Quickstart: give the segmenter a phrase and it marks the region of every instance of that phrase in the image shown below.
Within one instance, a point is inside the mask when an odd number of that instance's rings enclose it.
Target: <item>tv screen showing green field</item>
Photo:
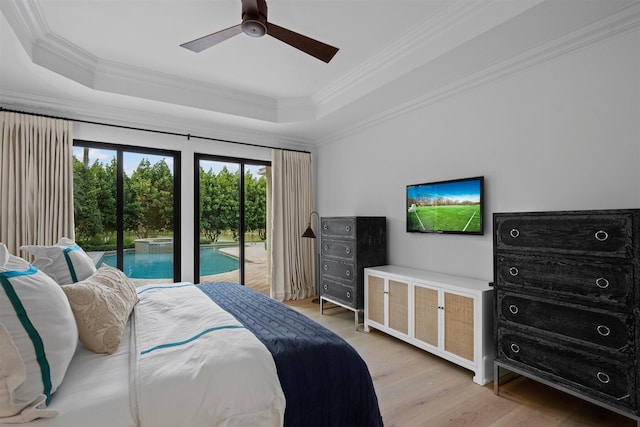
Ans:
[[[410,185],[407,186],[406,200],[407,232],[445,233],[483,234],[483,177]]]

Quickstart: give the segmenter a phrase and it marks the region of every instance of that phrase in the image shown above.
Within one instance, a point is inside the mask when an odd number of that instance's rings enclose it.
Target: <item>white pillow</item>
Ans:
[[[5,329],[18,352],[25,369],[24,381],[16,372],[6,377],[13,378],[14,384],[2,396],[10,402],[0,402],[0,407],[4,409],[0,417],[24,416],[30,408],[43,409],[61,383],[78,344],[78,330],[68,301],[62,289],[48,276],[21,258],[11,255],[4,244],[0,244],[0,325]],[[0,365],[12,370],[17,366],[9,348],[3,347],[0,356]],[[26,406],[22,412],[10,413]]]
[[[74,283],[85,279],[97,271],[93,261],[73,240],[63,237],[59,241],[56,245],[51,246],[29,245],[21,246],[20,249],[28,252],[36,256],[33,265],[51,277],[60,285]]]

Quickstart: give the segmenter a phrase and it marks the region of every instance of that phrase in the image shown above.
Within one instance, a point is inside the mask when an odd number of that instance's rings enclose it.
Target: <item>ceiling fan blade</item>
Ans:
[[[197,53],[241,33],[242,31],[241,24],[239,24],[228,28],[202,37],[180,45],[182,47],[193,51]]]
[[[266,22],[267,34],[287,44],[321,60],[328,63],[338,51],[339,49],[295,32],[268,22]]]

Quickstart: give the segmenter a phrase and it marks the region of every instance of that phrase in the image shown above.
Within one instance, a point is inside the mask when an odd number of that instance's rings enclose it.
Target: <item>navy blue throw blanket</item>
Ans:
[[[285,426],[292,427],[312,426],[325,427],[375,427],[383,425],[374,388],[367,366],[357,352],[344,340],[332,332],[298,312],[249,288],[232,283],[210,283],[197,286],[222,308],[231,314],[258,338],[272,353],[281,385],[286,399]]]

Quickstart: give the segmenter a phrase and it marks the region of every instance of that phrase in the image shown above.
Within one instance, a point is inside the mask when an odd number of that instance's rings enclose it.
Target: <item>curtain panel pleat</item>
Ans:
[[[306,298],[315,295],[315,240],[301,237],[308,223],[313,207],[313,175],[311,154],[278,150],[272,150],[272,183],[273,189],[271,203],[271,255],[271,297],[278,300],[296,300]]]
[[[53,245],[62,237],[75,238],[73,192],[73,148],[72,123],[68,121],[9,112],[0,112],[0,171],[0,242],[4,243],[11,253],[18,255],[19,247],[23,245]]]

